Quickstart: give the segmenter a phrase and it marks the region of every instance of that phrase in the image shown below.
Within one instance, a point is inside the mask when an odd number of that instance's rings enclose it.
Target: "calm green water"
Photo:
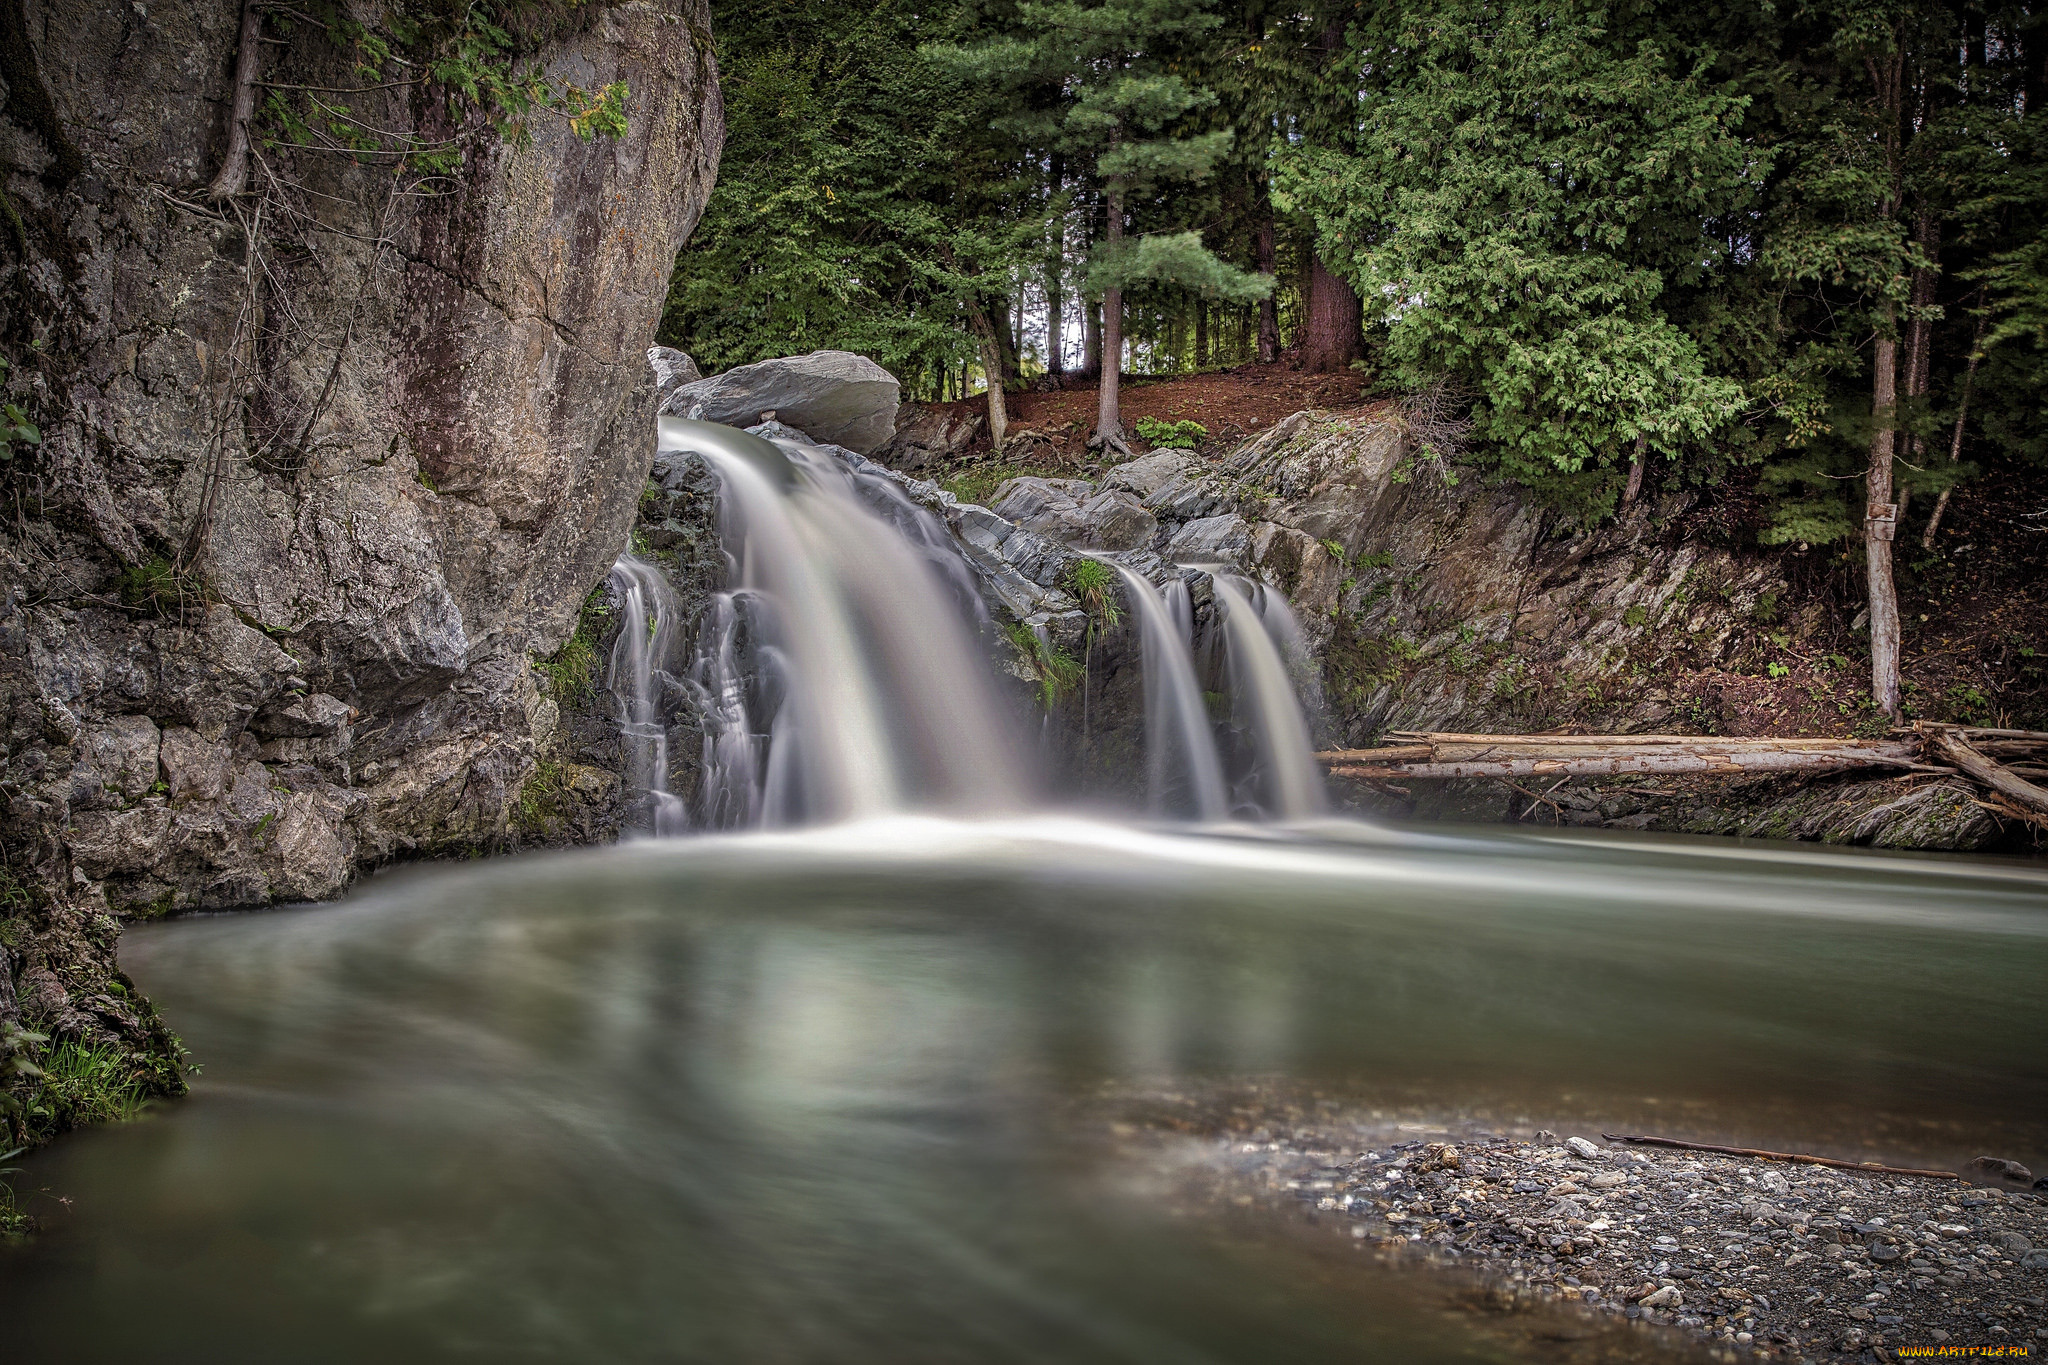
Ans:
[[[1485,1360],[1501,1353],[1366,1272],[1327,1274],[1282,1236],[1268,1245],[1116,1194],[1115,1170],[1076,1117],[1105,1083],[1197,1085],[1274,1077],[1364,1106],[1397,1102],[1590,1131],[1604,1123],[1867,1157],[1953,1162],[1987,1151],[2048,1165],[2048,879],[2028,867],[1709,844],[1378,831],[1335,823],[1310,834],[1149,832],[1071,819],[970,826],[907,820],[786,835],[676,841],[394,874],[334,905],[173,922],[130,931],[123,961],[206,1066],[190,1097],[135,1125],[66,1138],[15,1182],[68,1196],[46,1235],[0,1258],[0,1312],[11,1358],[55,1361],[514,1360],[753,1362]]]

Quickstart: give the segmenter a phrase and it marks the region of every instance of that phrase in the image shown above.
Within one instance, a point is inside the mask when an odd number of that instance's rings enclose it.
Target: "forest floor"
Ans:
[[[1465,1293],[1433,1295],[1442,1311],[1466,1314],[1486,1334],[1551,1347],[1535,1355],[1581,1362],[1687,1358],[1693,1346],[1722,1361],[1740,1357],[1806,1362],[1890,1362],[1924,1347],[2041,1349],[2048,1328],[2048,1195],[1943,1180],[1636,1146],[1541,1131],[1498,1132],[1475,1124],[1398,1124],[1256,1094],[1236,1097],[1224,1118],[1212,1100],[1180,1094],[1126,1095],[1110,1128],[1126,1155],[1163,1182],[1172,1202],[1213,1209],[1262,1209],[1295,1219],[1311,1240],[1368,1253],[1379,1270],[1452,1273],[1437,1286],[1467,1284]]]

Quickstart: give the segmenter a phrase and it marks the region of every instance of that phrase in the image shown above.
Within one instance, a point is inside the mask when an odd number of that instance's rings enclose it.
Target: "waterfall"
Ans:
[[[1228,818],[1229,802],[1211,723],[1191,661],[1192,611],[1185,584],[1176,579],[1168,587],[1178,590],[1177,602],[1187,613],[1185,630],[1181,625],[1180,614],[1150,581],[1127,565],[1104,559],[1121,577],[1140,627],[1142,669],[1144,678],[1150,798],[1155,811],[1163,813],[1168,805],[1174,753],[1180,754],[1186,777],[1186,795],[1196,817],[1209,822]]]
[[[1222,618],[1233,690],[1250,729],[1259,760],[1261,783],[1270,812],[1281,819],[1311,818],[1327,811],[1326,794],[1300,703],[1290,679],[1287,664],[1247,593],[1254,586],[1224,574],[1212,574],[1211,581]]]
[[[707,717],[701,813],[715,825],[784,824],[859,818],[921,807],[973,813],[1018,805],[1021,764],[983,654],[976,646],[943,556],[953,554],[927,513],[904,500],[881,515],[829,452],[792,443],[784,445],[711,423],[662,418],[661,445],[700,454],[720,479],[721,534],[735,567],[733,589],[707,619],[690,678]]]
[[[664,695],[680,617],[671,588],[659,568],[626,553],[617,560],[610,577],[621,606],[622,620],[608,663],[606,678],[625,755],[625,778],[629,793],[645,808],[647,829],[656,834],[681,833],[686,825],[682,803],[670,792],[668,738]]]

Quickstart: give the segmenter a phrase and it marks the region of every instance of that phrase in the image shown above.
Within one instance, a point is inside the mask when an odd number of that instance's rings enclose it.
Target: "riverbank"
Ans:
[[[1176,1125],[1111,1125],[1132,1155],[1173,1176],[1180,1197],[1200,1207],[1260,1206],[1307,1223],[1315,1236],[1342,1239],[1380,1264],[1476,1277],[1482,1292],[1462,1300],[1476,1314],[1559,1313],[1584,1322],[1591,1341],[1603,1323],[1626,1322],[1675,1351],[1701,1344],[1723,1355],[1794,1362],[1888,1361],[1921,1347],[2038,1349],[2048,1336],[2048,1196],[1916,1176],[1886,1176],[1812,1165],[1615,1144],[1596,1133],[1508,1132],[1467,1124],[1395,1123],[1294,1106],[1233,1103],[1228,1120],[1190,1137]],[[1163,1099],[1152,1095],[1143,1105],[1157,1119]]]

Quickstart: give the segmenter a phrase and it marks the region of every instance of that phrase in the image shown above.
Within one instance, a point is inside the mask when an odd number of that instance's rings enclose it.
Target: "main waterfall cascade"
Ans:
[[[719,519],[730,585],[709,599],[687,667],[674,672],[682,651],[675,599],[658,567],[625,554],[612,575],[624,616],[608,672],[632,796],[646,813],[635,825],[658,834],[830,822],[918,809],[981,815],[1020,808],[1033,788],[1018,719],[997,695],[984,644],[990,622],[973,572],[943,522],[880,472],[847,467],[826,448],[687,419],[662,418],[661,448],[703,457],[720,481]],[[1315,695],[1299,630],[1278,593],[1209,569],[1218,619],[1198,642],[1193,597],[1183,576],[1159,586],[1128,564],[1105,558],[1118,574],[1138,625],[1151,805],[1155,813],[1213,822],[1251,811],[1286,819],[1314,818],[1327,809],[1300,695]],[[1223,681],[1256,758],[1234,805],[1199,675]],[[690,709],[703,735],[694,809],[669,791],[667,697]],[[1197,644],[1212,657],[1219,643],[1227,666],[1198,668]]]

